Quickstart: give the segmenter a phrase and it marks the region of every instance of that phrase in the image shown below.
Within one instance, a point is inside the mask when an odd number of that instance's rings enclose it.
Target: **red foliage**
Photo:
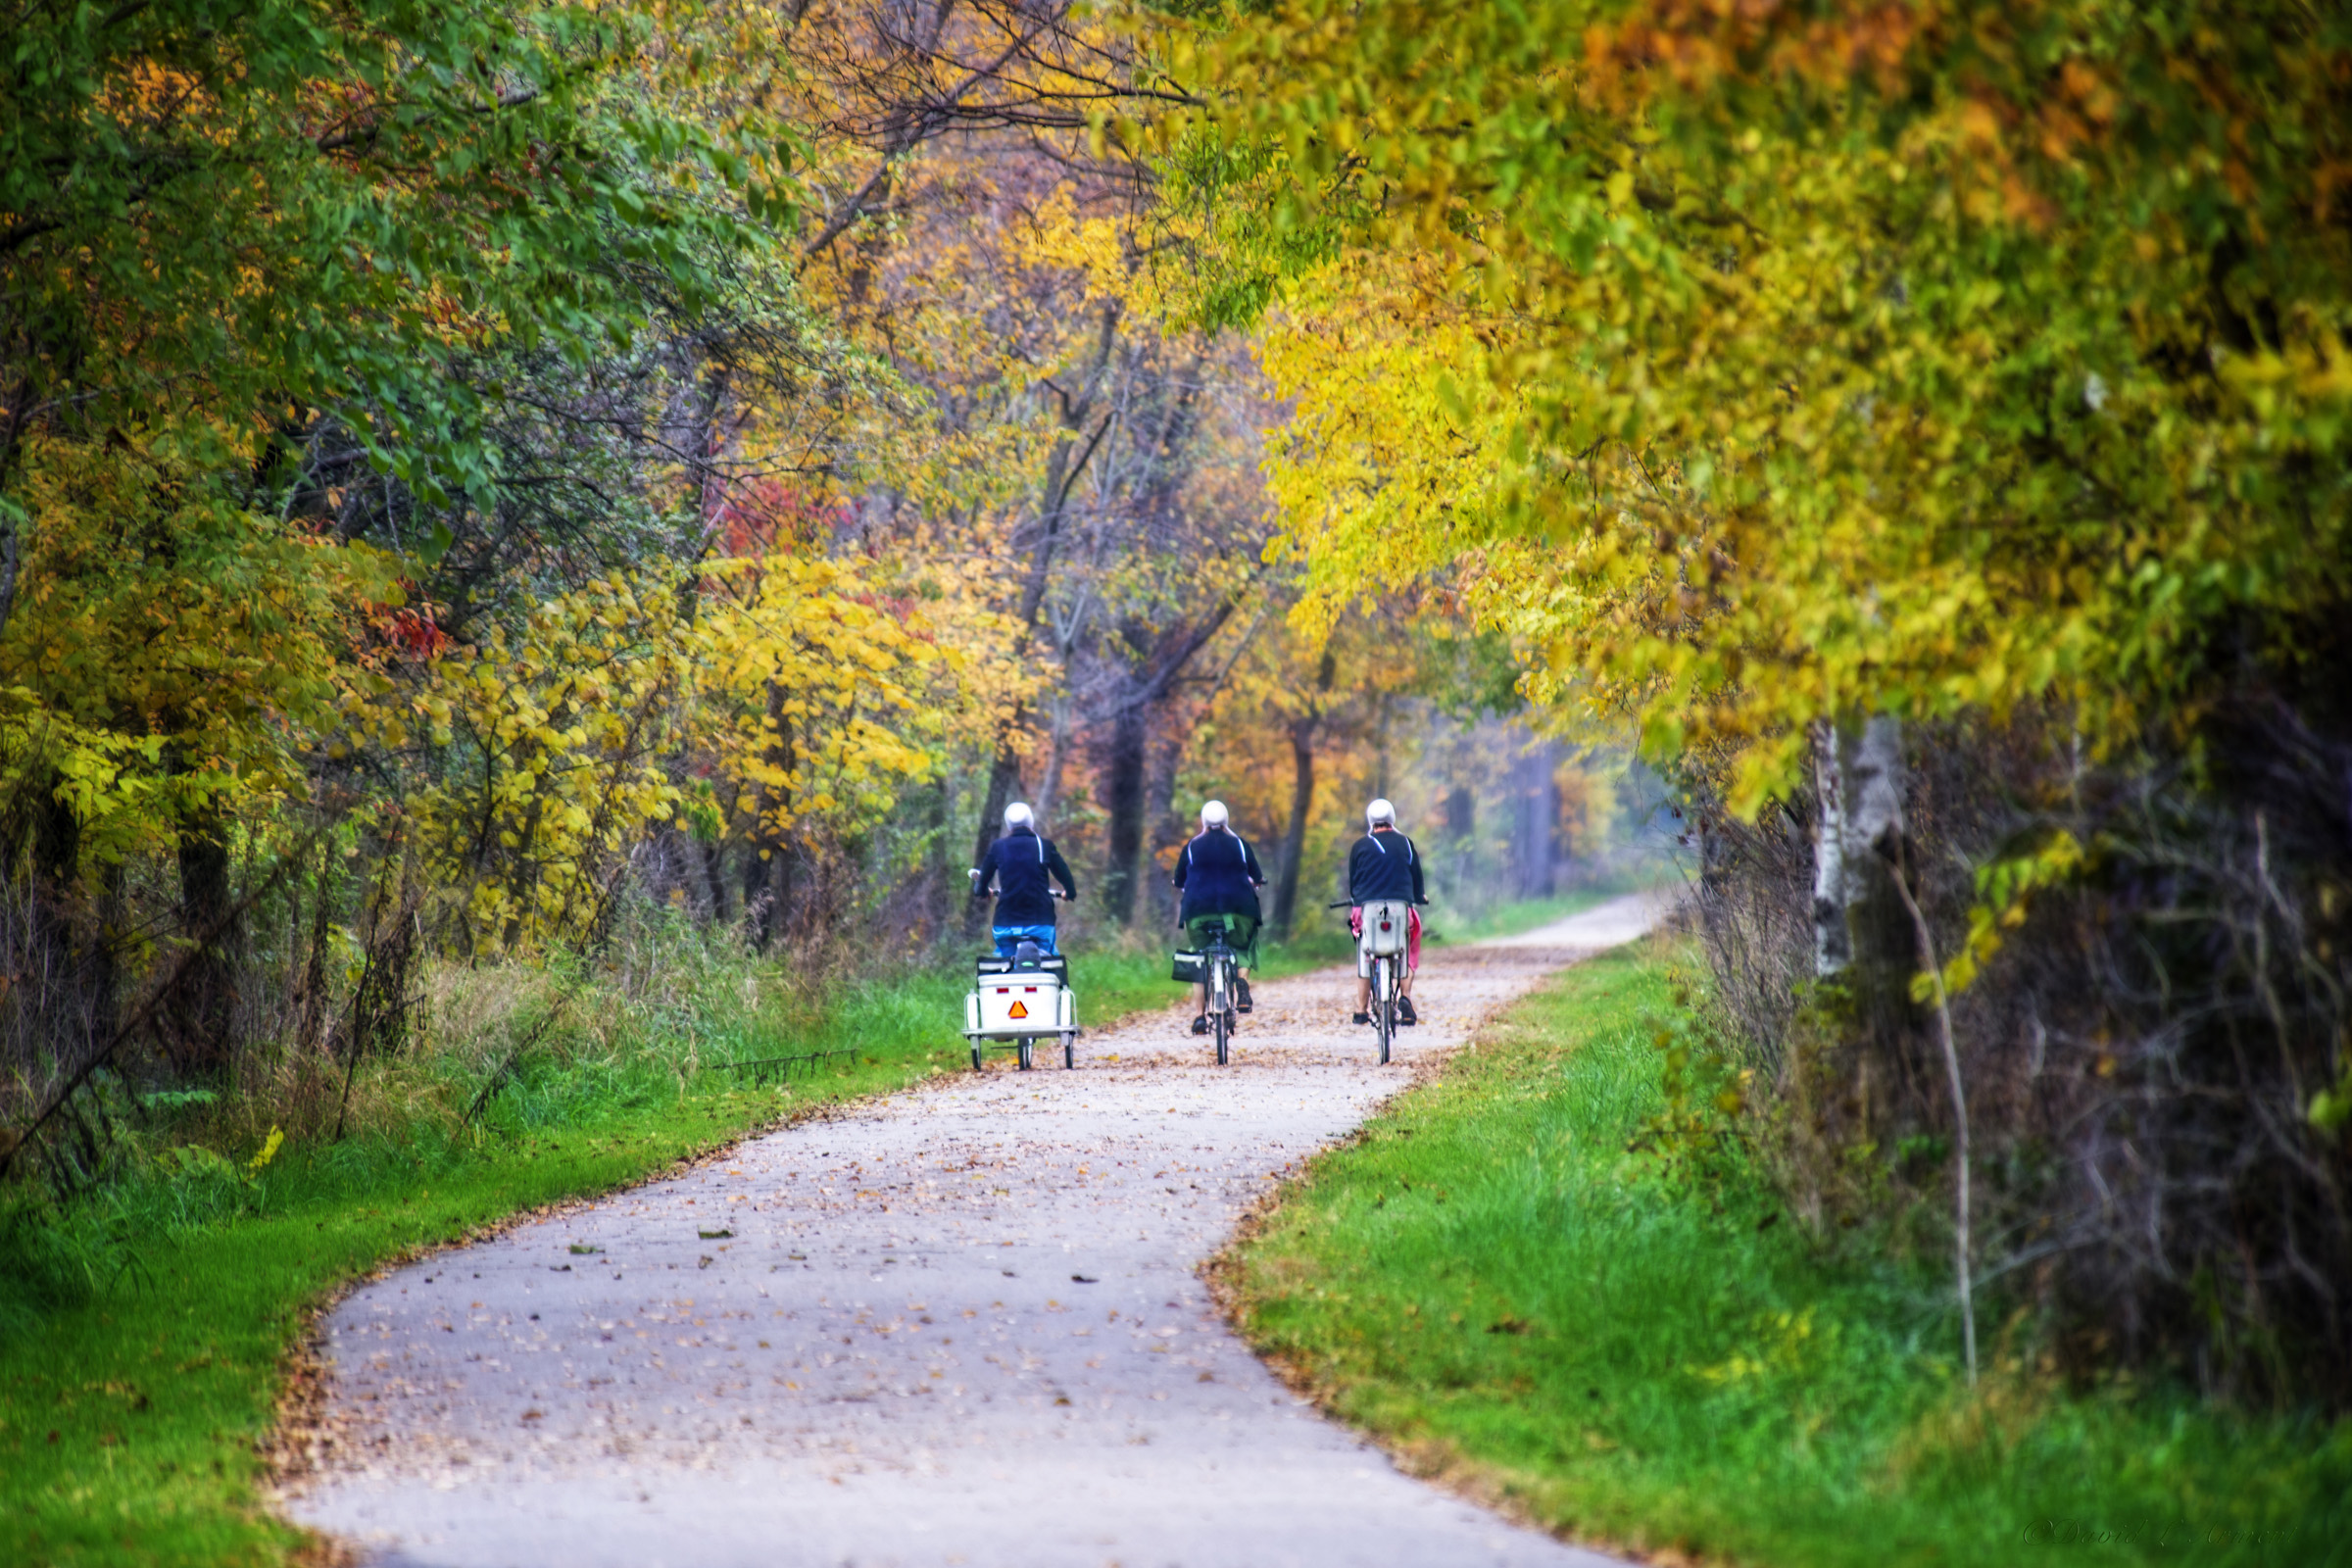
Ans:
[[[850,521],[848,504],[813,493],[787,479],[772,476],[728,486],[706,510],[706,524],[723,556],[749,558],[774,553],[801,554],[813,551]]]
[[[393,612],[380,626],[386,642],[406,657],[423,660],[435,659],[454,639],[434,622],[429,610],[401,609]]]

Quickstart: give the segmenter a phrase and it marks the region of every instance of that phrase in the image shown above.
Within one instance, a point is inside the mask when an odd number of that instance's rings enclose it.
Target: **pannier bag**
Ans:
[[[1172,980],[1192,984],[1203,983],[1204,956],[1199,952],[1180,951],[1173,954]]]
[[[1374,956],[1391,956],[1405,953],[1408,939],[1409,905],[1401,901],[1375,901],[1363,905],[1362,952]]]

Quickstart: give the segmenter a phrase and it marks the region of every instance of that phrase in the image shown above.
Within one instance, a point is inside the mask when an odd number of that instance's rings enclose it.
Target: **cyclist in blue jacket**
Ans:
[[[972,897],[987,898],[993,877],[998,893],[992,934],[1000,956],[1012,956],[1020,941],[1032,941],[1047,956],[1056,953],[1056,918],[1050,877],[1060,882],[1065,903],[1076,899],[1071,871],[1054,844],[1038,834],[1030,807],[1017,802],[1007,807],[1004,818],[1005,833],[988,849],[981,865],[970,872]]]
[[[1202,831],[1187,844],[1173,867],[1171,882],[1183,894],[1178,918],[1196,947],[1206,942],[1213,927],[1222,922],[1228,931],[1228,945],[1236,951],[1236,1011],[1250,1012],[1253,1005],[1246,977],[1248,966],[1254,958],[1260,912],[1256,889],[1266,881],[1252,848],[1229,827],[1229,812],[1223,802],[1210,800],[1201,808]],[[1196,1036],[1208,1034],[1206,985],[1198,988],[1199,1007],[1191,1030]]]
[[[1398,990],[1397,1022],[1410,1026],[1419,1022],[1409,993],[1420,956],[1422,925],[1418,906],[1427,902],[1422,864],[1413,842],[1396,829],[1395,808],[1387,799],[1374,799],[1366,808],[1367,832],[1352,845],[1347,866],[1351,932],[1361,941],[1364,903],[1380,900],[1409,903],[1405,968]],[[1359,958],[1358,1000],[1352,1021],[1358,1025],[1370,1022],[1370,977]]]

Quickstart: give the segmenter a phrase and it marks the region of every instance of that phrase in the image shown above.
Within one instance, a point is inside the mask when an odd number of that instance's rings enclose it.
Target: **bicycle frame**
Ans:
[[[1364,926],[1357,934],[1360,972],[1369,979],[1369,1015],[1378,1041],[1378,1059],[1381,1064],[1388,1064],[1397,1024],[1396,1011],[1405,956],[1402,952],[1372,953],[1371,922],[1368,909]],[[1334,909],[1359,907],[1348,901],[1329,906]]]
[[[1222,1065],[1228,1062],[1229,1039],[1233,1025],[1233,981],[1237,972],[1239,956],[1228,943],[1229,925],[1220,924],[1202,951],[1202,979],[1205,995],[1205,1008],[1215,1040],[1218,1064]]]

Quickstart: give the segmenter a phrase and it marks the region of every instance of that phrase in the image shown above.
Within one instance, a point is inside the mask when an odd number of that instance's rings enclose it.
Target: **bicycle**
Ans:
[[[1410,906],[1402,901],[1370,901],[1361,906],[1363,916],[1358,942],[1360,974],[1370,978],[1370,1015],[1377,1037],[1379,1064],[1389,1064],[1397,1023],[1396,1015],[1409,931]],[[1358,907],[1350,900],[1327,906],[1335,910]]]
[[[1201,955],[1201,977],[1205,989],[1218,1065],[1229,1063],[1229,1037],[1236,1024],[1234,986],[1239,956],[1227,942],[1231,923],[1221,920],[1211,930],[1211,938]]]

